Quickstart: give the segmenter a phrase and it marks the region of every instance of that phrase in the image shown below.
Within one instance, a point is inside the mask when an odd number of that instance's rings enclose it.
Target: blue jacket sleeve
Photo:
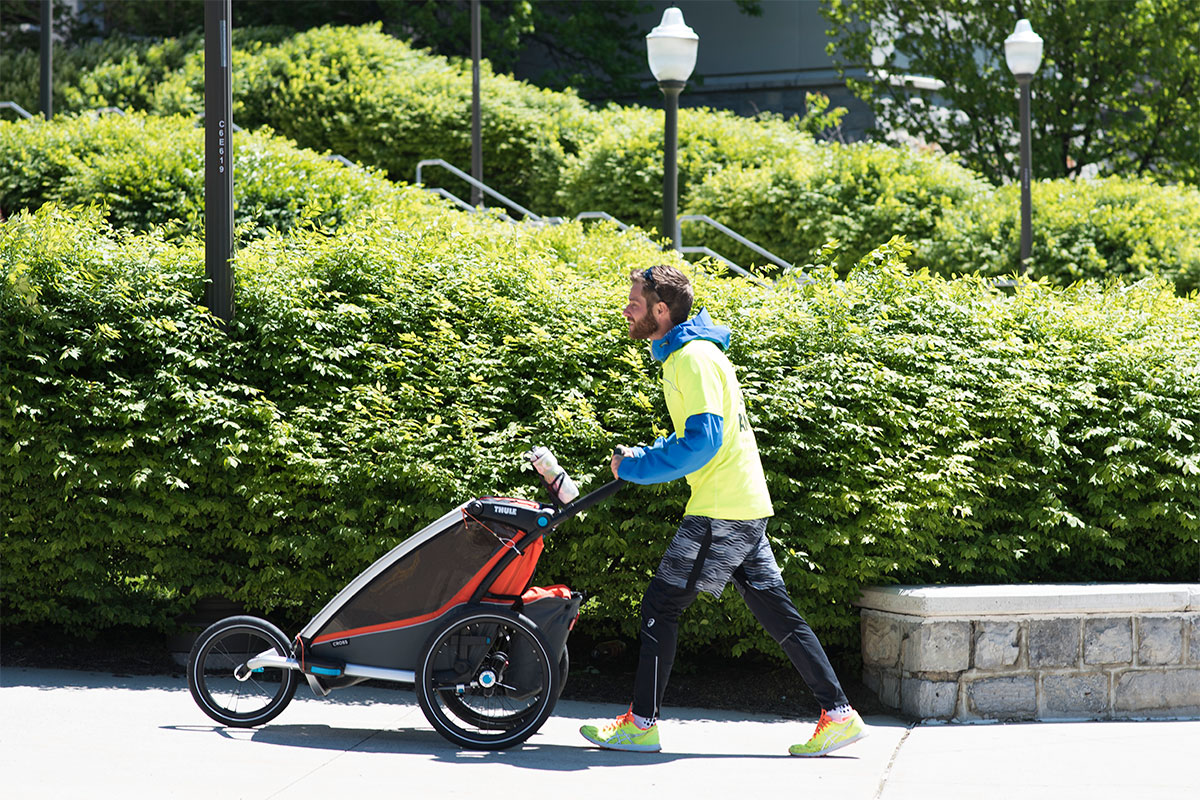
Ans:
[[[618,474],[620,478],[634,483],[647,484],[668,482],[692,473],[705,465],[715,456],[723,441],[723,420],[721,416],[709,413],[692,415],[686,420],[683,439],[678,438],[673,434],[665,439],[660,437],[652,447],[641,449],[641,453],[625,457],[618,466]]]
[[[651,445],[647,446],[637,446],[629,448],[633,456],[639,458],[649,451],[659,449],[668,444],[676,441],[676,435],[672,433],[667,437],[657,437],[656,441]]]

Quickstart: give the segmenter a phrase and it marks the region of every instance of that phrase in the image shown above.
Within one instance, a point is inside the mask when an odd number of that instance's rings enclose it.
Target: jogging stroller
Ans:
[[[552,712],[570,670],[566,642],[583,597],[565,586],[532,587],[532,578],[547,533],[566,520],[614,494],[624,482],[616,480],[573,502],[545,504],[524,499],[483,497],[462,504],[395,547],[348,584],[291,641],[271,622],[250,616],[233,616],[209,626],[197,639],[188,658],[187,677],[192,697],[208,716],[226,726],[253,727],[272,721],[292,701],[301,673],[317,696],[371,679],[414,685],[420,707],[431,725],[450,742],[471,749],[503,749],[524,741],[538,731]],[[554,499],[558,487],[542,479]]]

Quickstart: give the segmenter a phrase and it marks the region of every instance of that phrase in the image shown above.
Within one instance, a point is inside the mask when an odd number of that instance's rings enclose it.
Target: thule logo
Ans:
[[[512,507],[494,505],[493,507],[494,513],[515,516],[517,515],[517,509]]]

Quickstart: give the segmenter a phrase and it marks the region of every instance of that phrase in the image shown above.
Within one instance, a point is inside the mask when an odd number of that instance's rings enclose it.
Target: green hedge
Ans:
[[[942,274],[1008,274],[1016,269],[1018,231],[1015,187],[993,189],[945,156],[872,145],[820,145],[793,123],[771,117],[750,120],[707,110],[683,110],[680,115],[680,209],[713,217],[793,263],[802,264],[831,238],[841,242],[837,265],[844,274],[861,256],[900,233],[917,243],[916,261]],[[314,150],[339,153],[398,180],[413,181],[418,160],[439,156],[465,169],[469,163],[470,74],[467,62],[431,56],[369,27],[328,27],[295,34],[272,29],[235,29],[234,118],[245,127],[267,126]],[[484,64],[484,181],[538,213],[573,215],[581,211],[603,211],[649,230],[661,228],[662,118],[660,108],[593,109],[572,94],[545,91],[490,72]],[[1163,275],[1187,291],[1198,286],[1195,243],[1200,234],[1195,190],[1109,179],[1103,181],[1035,182],[1034,271],[1064,285],[1079,279]],[[199,38],[158,42],[108,41],[56,53],[56,108],[70,112],[111,105],[165,114],[197,114],[202,108],[202,56]],[[37,99],[37,53],[0,53],[6,94],[32,107]],[[684,242],[705,244],[743,264],[763,260],[698,224],[686,223]],[[426,180],[469,198],[467,185],[432,167]]]
[[[0,227],[0,514],[5,519],[0,586],[6,623],[39,622],[92,631],[123,623],[163,628],[205,595],[222,595],[292,622],[317,607],[376,556],[454,504],[479,493],[533,493],[517,454],[531,443],[548,443],[585,485],[600,483],[613,444],[647,439],[667,424],[653,365],[642,347],[629,344],[620,315],[629,269],[670,258],[635,237],[572,225],[537,231],[453,211],[363,170],[346,170],[265,131],[236,137],[241,244],[237,264],[238,319],[225,334],[196,306],[202,292],[200,133],[190,121],[134,115],[0,124],[0,207],[10,219]],[[746,232],[812,228],[805,249],[835,236],[845,244],[812,284],[773,291],[695,273],[700,301],[737,330],[734,347],[778,514],[769,531],[799,607],[831,644],[850,645],[858,634],[852,602],[866,583],[1082,580],[1195,580],[1200,539],[1200,305],[1152,277],[1130,286],[1084,284],[1065,290],[1023,281],[1011,298],[976,280],[907,272],[906,260],[955,273],[968,263],[982,266],[1016,235],[1009,188],[970,202],[973,178],[944,161],[870,147],[818,147],[787,123],[683,111],[680,135],[702,158],[684,162],[686,197],[745,215]],[[1186,191],[1114,180],[1039,186],[1038,213],[1062,263],[1081,265],[1058,281],[1124,265],[1194,283],[1195,203]],[[682,511],[685,486],[630,488],[553,538],[540,575],[587,591],[590,630],[635,636],[637,600]],[[641,109],[584,114],[545,95],[566,132],[534,139],[566,170],[530,188],[574,211],[632,196],[626,220],[658,227],[658,113]],[[718,601],[703,599],[685,620],[684,650],[776,651],[731,591]],[[320,95],[334,66],[265,39],[245,54],[246,77],[278,75],[296,55],[295,98]],[[194,55],[154,88],[155,103],[192,103]],[[902,224],[922,239],[915,259],[898,239],[870,254],[841,282],[848,260]],[[313,36],[347,37],[343,52],[400,52],[369,31],[312,31]],[[768,205],[752,203],[759,174],[781,184]],[[834,222],[807,222],[790,208],[799,196],[813,217]],[[346,85],[370,83],[348,66]],[[96,75],[119,84],[118,67]]]
[[[1163,186],[1148,180],[1111,177],[1089,180],[1063,180],[1036,182],[1031,187],[1032,235],[1030,274],[1063,285],[1087,278],[1114,277],[1129,283],[1154,274],[1174,281],[1181,293],[1200,289],[1200,190],[1183,185]],[[1020,248],[1020,188],[1016,184],[979,194],[946,213],[919,252],[923,260],[940,273],[950,275],[969,271],[987,275],[1002,275],[1018,271]]]
[[[71,214],[51,205],[0,225],[0,515],[4,516],[2,589],[6,623],[47,622],[87,631],[124,623],[164,627],[203,596],[216,593],[293,622],[314,610],[371,560],[457,502],[481,493],[534,493],[517,455],[531,443],[549,444],[587,489],[603,482],[612,445],[646,439],[667,425],[655,371],[644,348],[628,342],[620,316],[629,270],[663,258],[635,237],[571,225],[537,231],[451,212],[419,222],[382,215],[353,220],[335,235],[312,230],[265,236],[238,251],[238,317],[225,335],[197,307],[204,267],[198,242],[106,231],[97,211]],[[827,268],[805,287],[775,291],[695,273],[700,302],[738,331],[733,346],[777,509],[770,534],[799,607],[832,645],[850,645],[858,634],[853,602],[862,584],[896,581],[1194,580],[1200,512],[1200,308],[1162,284],[1063,290],[1023,282],[1011,299],[970,278],[952,281],[903,269],[906,247],[897,241],[875,253],[843,283]],[[585,623],[592,632],[635,636],[637,600],[682,511],[686,487],[630,487],[553,537],[539,575],[589,592]],[[684,650],[776,651],[731,591],[718,601],[702,600],[685,619]]]
[[[991,188],[978,176],[942,156],[866,143],[846,145],[830,143],[756,167],[739,165],[712,175],[693,191],[686,205],[686,213],[707,214],[792,264],[803,264],[831,239],[839,242],[837,267],[844,275],[858,260],[897,234],[920,240],[932,235],[941,217]],[[771,266],[763,257],[717,234],[706,232],[699,241],[739,263]]]
[[[413,181],[418,160],[440,157],[469,172],[472,86],[470,63],[431,56],[381,32],[377,24],[358,28],[324,27],[284,37],[274,30],[234,30],[234,121],[245,129],[267,126],[311,149],[337,153],[351,160],[386,172],[392,180]],[[481,103],[485,181],[516,201],[541,212],[552,202],[562,161],[592,129],[589,107],[573,93],[544,90],[491,72],[489,63],[483,62]],[[80,65],[68,73],[79,75],[63,92],[61,111],[82,111],[107,106],[165,114],[200,114],[203,110],[203,59],[201,39],[150,44],[120,42],[103,49],[66,50],[63,61]],[[431,170],[427,183],[444,186],[465,199],[471,198],[468,185],[443,171]],[[21,75],[36,67],[36,54],[7,57]],[[36,82],[13,87],[19,97],[36,90]]]
[[[393,180],[414,181],[417,161],[439,157],[469,172],[471,148],[471,76],[469,63],[433,57],[381,33],[376,25],[358,29],[323,28],[301,33],[283,43],[259,49],[238,72],[236,117],[248,126],[268,125],[312,148],[340,153],[352,160],[384,169]],[[482,67],[481,113],[485,181],[522,205],[541,206],[551,195],[564,153],[577,146],[575,130],[586,106],[573,94],[538,89],[505,76],[494,76],[486,62]],[[431,171],[429,182],[448,187],[464,200],[470,197],[468,186],[444,172]],[[191,84],[198,98],[201,76],[193,70]]]
[[[8,216],[21,209],[35,210],[50,200],[66,206],[96,204],[103,206],[108,221],[117,227],[138,231],[161,226],[168,235],[202,234],[204,202],[203,131],[190,118],[107,114],[56,117],[53,121],[0,122],[0,162],[12,165],[0,175],[0,212]],[[244,240],[305,224],[333,228],[370,209],[394,208],[396,213],[419,214],[444,205],[425,192],[397,187],[381,176],[360,168],[347,168],[266,131],[233,134],[234,201],[239,240]]]
[[[557,211],[571,215],[584,211],[604,211],[629,224],[656,231],[662,227],[663,145],[663,121],[662,110],[639,108],[613,108],[598,112],[599,132],[565,163],[559,185]],[[698,184],[729,166],[755,167],[789,155],[801,160],[815,157],[816,147],[810,135],[800,132],[794,124],[771,116],[752,121],[725,111],[680,109],[678,120],[678,190],[681,213]],[[693,232],[688,222],[683,235]]]
[[[533,484],[519,473],[517,452],[532,441],[550,441],[586,477],[585,451],[594,457],[604,446],[580,386],[592,385],[633,409],[637,381],[602,368],[621,332],[608,310],[620,297],[592,280],[562,285],[562,255],[610,265],[655,254],[612,234],[563,230],[538,245],[512,226],[450,214],[428,228],[383,217],[365,220],[335,238],[313,230],[295,238],[268,237],[239,251],[238,319],[225,338],[197,308],[204,262],[199,244],[172,245],[158,236],[106,235],[96,210],[78,218],[47,204],[35,215],[20,214],[0,228],[5,352],[0,361],[0,435],[3,439],[4,537],[6,622],[45,621],[86,630],[124,623],[163,626],[202,596],[216,593],[292,617],[315,607],[369,561],[468,495]],[[566,317],[583,327],[578,338],[559,339]],[[618,410],[614,416],[645,424],[644,411]]]
[[[118,35],[69,47],[56,47],[54,51],[52,98],[55,113],[75,113],[113,106],[124,110],[151,110],[159,107],[161,93],[170,93],[174,77],[183,67],[188,57],[203,48],[203,37],[195,36],[157,41],[134,40]],[[0,73],[4,78],[1,100],[11,100],[32,113],[40,107],[40,53],[35,49],[21,50],[6,48],[0,52]]]

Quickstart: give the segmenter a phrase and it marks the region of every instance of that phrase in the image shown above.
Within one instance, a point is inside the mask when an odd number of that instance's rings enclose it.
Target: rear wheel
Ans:
[[[536,732],[550,715],[558,693],[558,667],[551,661],[549,645],[536,625],[523,616],[507,610],[479,611],[461,614],[433,633],[423,654],[416,687],[418,700],[427,719],[441,735],[457,745],[473,749],[501,749],[523,742]]]
[[[442,698],[448,710],[460,720],[467,721],[483,730],[503,730],[511,726],[514,722],[515,717],[510,717],[482,714],[455,694],[443,694]],[[569,670],[569,658],[565,647],[558,663],[559,675],[550,712],[551,713],[562,693]],[[531,709],[523,713],[529,715],[538,709]]]
[[[187,672],[188,685],[194,700],[209,717],[227,726],[252,727],[267,723],[283,711],[294,696],[298,681],[296,671],[277,667],[247,668],[247,661],[261,654],[271,654],[286,657],[290,655],[290,643],[279,629],[267,621],[249,616],[229,617],[212,625],[197,638],[189,657]]]

